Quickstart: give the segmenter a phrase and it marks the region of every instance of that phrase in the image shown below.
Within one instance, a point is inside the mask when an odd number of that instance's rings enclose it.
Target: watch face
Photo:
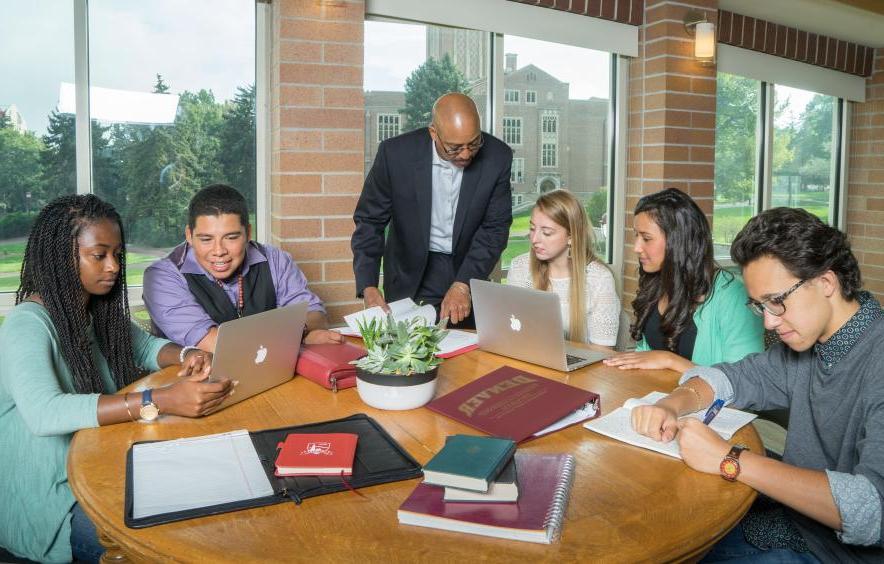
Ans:
[[[156,405],[152,403],[142,406],[139,413],[142,420],[147,421],[154,421],[159,416],[159,411]]]
[[[731,481],[737,480],[736,479],[740,469],[739,463],[735,458],[727,457],[720,463],[720,471],[724,479]]]

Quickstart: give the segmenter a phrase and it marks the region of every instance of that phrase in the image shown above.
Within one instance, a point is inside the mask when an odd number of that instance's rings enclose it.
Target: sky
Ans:
[[[238,86],[246,86],[254,82],[255,64],[255,0],[89,0],[90,76],[92,86],[150,92],[160,72],[173,93],[189,90],[212,89],[217,100],[232,99]],[[0,44],[0,105],[15,104],[30,128],[40,135],[45,133],[48,115],[58,102],[60,82],[74,83],[74,59],[73,2],[69,0],[2,0],[3,23]]]
[[[610,55],[603,52],[513,36],[504,36],[504,53],[517,53],[517,66],[521,68],[531,63],[559,79],[570,84],[570,98],[575,99],[584,99],[592,97],[608,98],[609,94],[609,67]],[[426,25],[370,21],[366,23],[365,44],[365,89],[404,91],[405,78],[426,59]]]

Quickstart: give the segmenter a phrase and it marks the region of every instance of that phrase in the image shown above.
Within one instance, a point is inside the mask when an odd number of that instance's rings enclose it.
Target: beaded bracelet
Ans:
[[[194,346],[183,346],[179,353],[179,364],[183,364],[185,359],[186,354],[192,350],[199,350],[199,348]]]
[[[695,394],[697,401],[697,409],[694,411],[700,411],[702,408],[702,401],[700,395],[698,391],[692,387],[680,385],[673,389],[673,392],[677,390],[682,389],[689,390]]]

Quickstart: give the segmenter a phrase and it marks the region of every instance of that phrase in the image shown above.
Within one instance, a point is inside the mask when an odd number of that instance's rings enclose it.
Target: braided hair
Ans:
[[[76,393],[105,393],[102,380],[93,360],[89,334],[90,323],[94,328],[95,336],[100,350],[107,361],[118,390],[133,381],[139,376],[133,361],[133,350],[130,329],[130,315],[126,292],[125,241],[121,219],[114,207],[93,195],[67,195],[53,200],[41,210],[30,232],[21,271],[21,284],[16,293],[16,305],[36,294],[40,296],[58,335],[60,350],[72,374]],[[118,281],[107,295],[91,295],[85,304],[82,299],[83,288],[79,273],[79,248],[77,240],[83,229],[103,220],[110,220],[119,226],[121,241]]]

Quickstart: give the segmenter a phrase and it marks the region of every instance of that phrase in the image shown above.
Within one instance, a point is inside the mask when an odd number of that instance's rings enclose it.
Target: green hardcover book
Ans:
[[[423,468],[425,483],[441,486],[448,486],[472,491],[487,492],[490,484],[494,481],[512,458],[517,445],[513,440],[491,437],[464,435],[455,435],[447,438],[445,446]]]

